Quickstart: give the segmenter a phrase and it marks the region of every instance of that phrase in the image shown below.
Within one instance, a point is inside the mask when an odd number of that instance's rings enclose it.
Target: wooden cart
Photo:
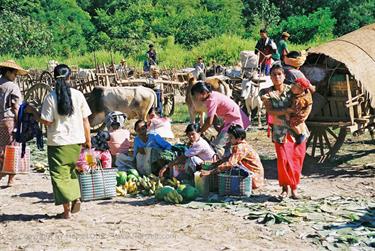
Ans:
[[[375,112],[374,113],[375,104],[375,44],[366,42],[370,38],[375,40],[375,24],[365,27],[332,41],[315,48],[310,49],[306,62],[302,70],[305,69],[305,74],[317,88],[317,92],[313,96],[313,109],[307,122],[311,134],[308,140],[308,155],[318,158],[319,162],[331,159],[339,150],[344,143],[347,133],[352,133],[356,135],[369,131],[374,140]],[[314,82],[315,76],[309,76],[309,71],[306,71],[310,67],[315,67],[325,74],[319,82]]]

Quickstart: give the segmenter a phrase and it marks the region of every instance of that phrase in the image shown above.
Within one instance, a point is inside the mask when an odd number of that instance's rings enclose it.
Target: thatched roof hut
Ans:
[[[360,86],[367,95],[371,101],[371,107],[375,108],[375,23],[363,27],[357,30],[347,34],[334,40],[308,50],[309,54],[308,61],[317,60],[323,55],[343,64],[354,78],[358,81]]]

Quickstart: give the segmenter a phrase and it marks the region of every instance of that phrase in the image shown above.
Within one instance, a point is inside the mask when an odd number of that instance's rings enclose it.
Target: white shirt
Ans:
[[[47,127],[47,145],[52,146],[57,146],[75,144],[80,144],[86,142],[84,131],[83,123],[83,119],[89,116],[91,113],[90,109],[83,94],[79,91],[70,87],[72,100],[74,111],[71,116],[63,116],[58,114],[57,107],[57,101],[56,92],[52,91],[49,95],[47,95],[43,103],[41,115],[42,119],[54,123]]]

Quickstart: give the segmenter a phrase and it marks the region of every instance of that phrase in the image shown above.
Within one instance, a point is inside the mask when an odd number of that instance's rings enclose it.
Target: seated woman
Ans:
[[[207,171],[202,169],[202,176],[205,176],[225,171],[230,169],[233,167],[240,165],[246,168],[253,173],[252,180],[252,188],[254,189],[258,188],[263,185],[264,181],[264,170],[258,154],[245,140],[246,136],[246,131],[239,125],[233,125],[229,127],[228,132],[229,139],[232,146],[232,152],[230,156],[219,161],[213,164],[218,168]]]
[[[134,153],[133,155],[137,165],[137,169],[146,169],[151,167],[148,165],[159,159],[160,150],[171,150],[172,145],[163,139],[160,135],[156,134],[148,134],[147,129],[146,122],[142,120],[138,120],[135,124],[134,130],[137,134],[134,140]],[[154,149],[157,151],[151,151],[150,158],[147,163],[145,157],[147,148]],[[144,174],[149,174],[152,170],[137,170]]]
[[[109,142],[108,140],[109,149],[111,153],[113,160],[116,166],[122,166],[124,161],[129,159],[127,157],[130,146],[130,131],[123,127],[126,120],[126,115],[121,112],[115,111],[108,114],[105,119],[105,123],[110,135]]]
[[[186,129],[185,132],[189,140],[189,149],[182,155],[178,157],[167,165],[162,168],[159,173],[159,176],[162,177],[167,169],[179,164],[185,163],[185,171],[188,175],[192,175],[196,171],[197,167],[201,165],[205,161],[212,161],[215,155],[215,153],[211,147],[206,140],[205,140],[200,136],[199,129],[197,124],[189,124]]]
[[[149,111],[147,117],[147,129],[148,133],[157,134],[158,134],[163,138],[174,138],[174,135],[171,126],[171,121],[170,119],[165,117],[163,118],[159,117],[156,113],[154,107],[152,107]]]

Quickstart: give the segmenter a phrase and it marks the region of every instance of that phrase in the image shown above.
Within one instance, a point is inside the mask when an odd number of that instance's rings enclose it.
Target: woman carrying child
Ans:
[[[211,161],[214,159],[215,153],[211,147],[206,140],[205,140],[200,136],[198,124],[189,124],[186,129],[185,132],[189,140],[189,147],[184,154],[178,157],[167,165],[162,168],[159,173],[159,176],[162,177],[167,169],[171,168],[176,165],[186,162],[185,167],[185,171],[188,175],[192,175],[197,169],[204,161]]]
[[[306,152],[306,140],[296,145],[296,140],[291,132],[287,119],[287,109],[291,107],[292,97],[291,86],[284,84],[285,76],[284,69],[279,65],[274,65],[271,69],[271,79],[273,83],[272,87],[262,90],[260,94],[268,115],[272,117],[272,123],[271,127],[272,131],[272,140],[274,143],[277,156],[277,163],[279,184],[282,188],[280,196],[281,199],[287,197],[290,187],[291,193],[291,197],[295,199],[299,198],[297,191],[297,187],[300,182],[300,177]],[[302,122],[301,131],[305,138],[308,137],[309,132],[304,122]]]
[[[202,170],[202,176],[205,176],[217,173],[223,172],[232,168],[239,165],[246,168],[253,173],[252,178],[252,188],[255,189],[261,187],[264,183],[264,170],[260,158],[258,154],[245,140],[246,136],[246,131],[239,125],[231,125],[228,130],[228,135],[232,148],[231,155],[213,164],[216,168],[209,171]]]

